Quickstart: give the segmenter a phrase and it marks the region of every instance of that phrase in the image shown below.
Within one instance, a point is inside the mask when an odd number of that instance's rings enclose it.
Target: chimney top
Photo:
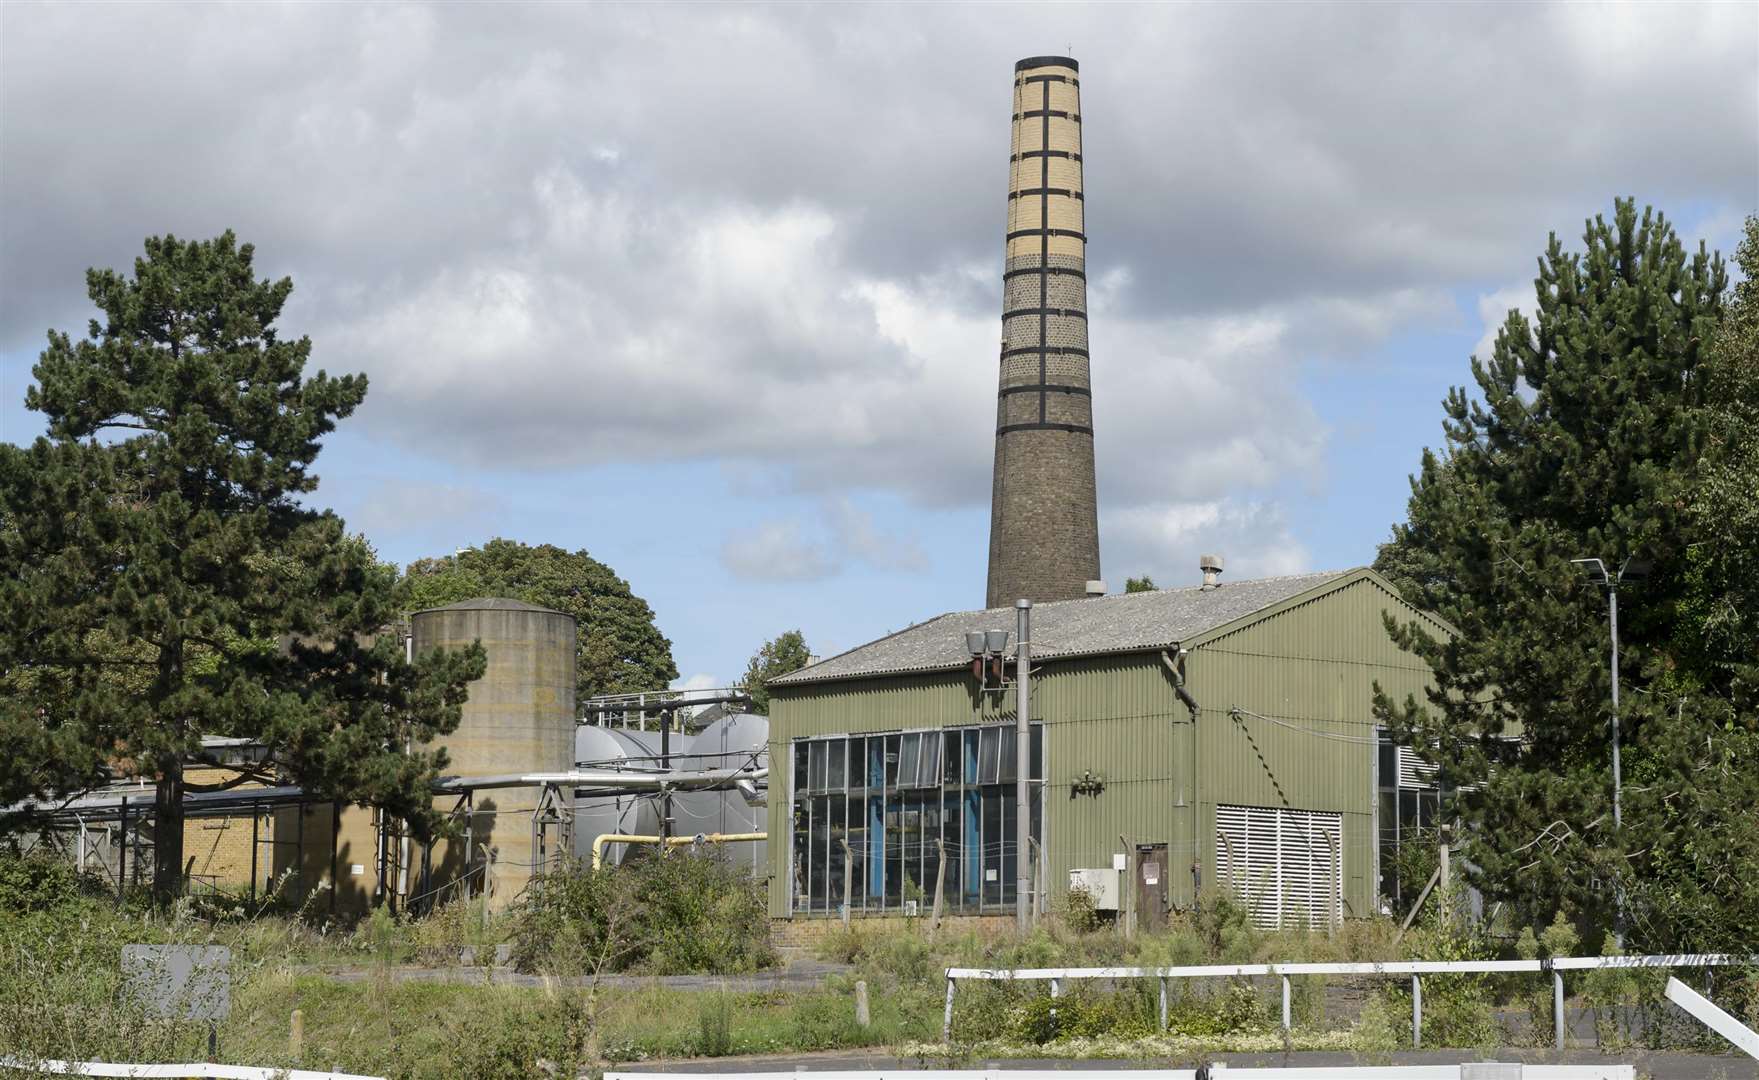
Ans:
[[[1223,569],[1223,560],[1221,556],[1213,554],[1202,554],[1200,558],[1200,567],[1203,577],[1203,589],[1220,588],[1218,578]]]
[[[1108,590],[1107,583],[1103,580],[1088,580],[1085,585],[1085,592],[1088,597],[1101,597],[1107,594]]]

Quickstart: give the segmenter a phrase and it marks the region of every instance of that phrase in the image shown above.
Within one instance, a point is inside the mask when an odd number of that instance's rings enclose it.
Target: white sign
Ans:
[[[1128,855],[1120,853],[1114,853],[1112,857],[1112,865],[1114,870],[1121,872],[1127,870],[1127,865]]]
[[[998,871],[993,868],[985,869],[984,876],[985,882],[993,882],[998,880]]]
[[[1152,885],[1158,884],[1160,872],[1158,862],[1151,861],[1143,863],[1143,869],[1145,884]]]
[[[351,876],[364,876],[364,865],[360,864],[351,864],[350,869]]]

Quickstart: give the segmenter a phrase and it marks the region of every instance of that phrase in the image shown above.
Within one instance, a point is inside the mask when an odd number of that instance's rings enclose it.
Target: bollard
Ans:
[[[295,1008],[291,1013],[290,1036],[290,1053],[292,1060],[296,1063],[300,1062],[302,1057],[304,1018],[302,1009]]]
[[[867,984],[865,980],[858,980],[855,985],[855,1017],[858,1027],[866,1028],[871,1025],[871,1019]]]
[[[1168,977],[1162,976],[1159,980],[1159,1003],[1158,1014],[1159,1030],[1164,1033],[1168,1030],[1169,1023],[1168,1010]]]
[[[1284,974],[1281,978],[1281,1016],[1282,1028],[1285,1034],[1291,1031],[1291,993],[1290,978]]]
[[[1564,1050],[1566,1033],[1564,1007],[1564,987],[1562,973],[1554,969],[1552,973],[1553,977],[1553,1011],[1555,1042],[1555,1048],[1559,1051]]]
[[[950,1041],[952,1025],[955,987],[955,980],[949,976],[946,980],[945,1003],[942,1038],[944,1043]]]
[[[1421,1039],[1421,987],[1420,976],[1412,974],[1412,1018],[1413,1028],[1412,1043],[1414,1049],[1420,1047]]]

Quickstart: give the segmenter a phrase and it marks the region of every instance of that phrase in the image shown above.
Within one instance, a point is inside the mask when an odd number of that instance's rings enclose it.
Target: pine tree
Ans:
[[[402,585],[402,603],[411,611],[483,596],[503,596],[573,614],[579,625],[577,662],[578,694],[581,698],[604,694],[632,693],[666,688],[678,675],[669,640],[658,629],[652,609],[612,569],[583,550],[570,552],[551,544],[530,545],[497,537],[486,544],[443,557],[417,560],[408,567]]]
[[[1476,883],[1537,922],[1564,908],[1610,925],[1622,905],[1629,924],[1672,947],[1688,929],[1659,905],[1638,912],[1639,882],[1692,845],[1691,824],[1733,790],[1696,791],[1691,812],[1675,813],[1692,771],[1705,763],[1702,730],[1738,720],[1726,709],[1729,675],[1702,661],[1685,598],[1691,589],[1698,462],[1711,437],[1703,374],[1728,284],[1721,260],[1701,248],[1689,257],[1665,218],[1620,199],[1610,222],[1598,217],[1586,224],[1582,253],[1566,253],[1554,234],[1539,264],[1534,321],[1511,311],[1488,358],[1471,360],[1479,400],[1457,387],[1445,400],[1445,449],[1424,454],[1407,515],[1376,562],[1414,601],[1451,621],[1458,636],[1440,641],[1416,625],[1388,625],[1397,640],[1430,664],[1438,687],[1426,702],[1378,700],[1379,718],[1415,747],[1432,747],[1443,786],[1454,791]],[[1611,810],[1609,634],[1605,595],[1571,560],[1595,556],[1615,570],[1633,555],[1653,562],[1653,575],[1620,588],[1624,827],[1615,831]]]
[[[300,504],[318,483],[311,471],[322,437],[358,406],[367,391],[365,376],[304,375],[312,343],[282,340],[273,327],[293,284],[253,279],[253,249],[227,233],[209,242],[150,237],[131,277],[105,269],[87,272],[88,293],[104,320],[91,322],[87,341],[51,331],[25,402],[47,417],[48,433],[29,447],[0,446],[0,672],[6,680],[0,746],[21,755],[0,763],[0,792],[41,796],[78,792],[115,775],[154,779],[154,892],[163,903],[182,888],[184,762],[201,759],[203,735],[244,736],[266,744],[265,770],[303,785],[312,797],[373,803],[426,830],[436,823],[427,786],[444,764],[444,752],[420,748],[457,725],[468,682],[485,669],[480,648],[404,662],[400,641],[380,631],[394,618],[395,573],[335,516]]]

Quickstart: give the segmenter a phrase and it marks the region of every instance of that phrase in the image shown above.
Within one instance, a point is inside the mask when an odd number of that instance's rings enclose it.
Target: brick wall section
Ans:
[[[1001,352],[986,607],[1006,607],[1023,597],[1037,602],[1083,598],[1086,582],[1100,577],[1086,304],[1083,172],[1078,68],[1067,58],[1039,57],[1018,64],[1015,74]]]

